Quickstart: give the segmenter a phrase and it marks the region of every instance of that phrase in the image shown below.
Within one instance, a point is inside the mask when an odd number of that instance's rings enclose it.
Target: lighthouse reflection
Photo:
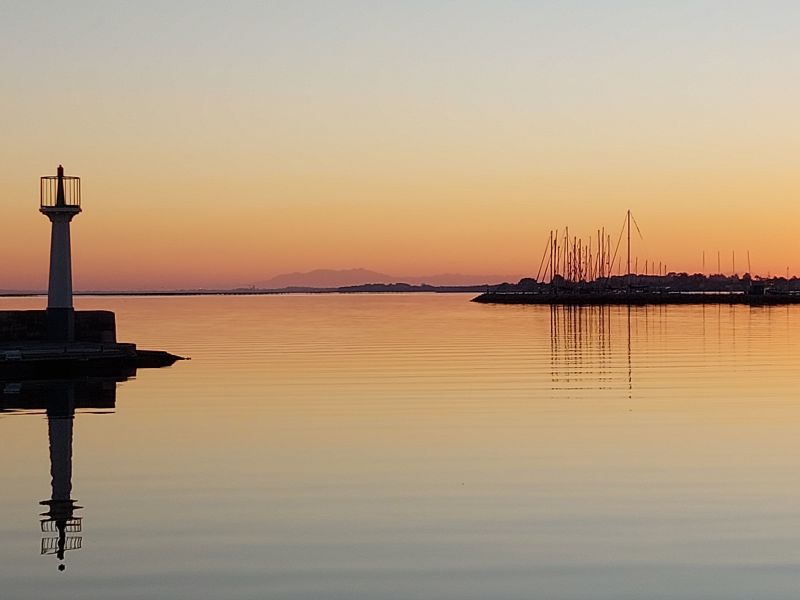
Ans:
[[[126,371],[51,379],[13,379],[11,374],[2,374],[0,381],[0,412],[45,413],[47,418],[50,466],[51,490],[50,498],[38,502],[46,510],[40,515],[41,539],[41,556],[56,556],[59,570],[65,570],[65,559],[68,552],[80,550],[83,544],[83,517],[77,500],[72,497],[72,466],[74,425],[76,412],[104,410],[113,411],[116,401],[116,384],[136,374],[134,369]]]
[[[67,397],[47,409],[50,463],[51,467],[51,499],[39,502],[49,509],[42,514],[41,527],[43,534],[57,533],[56,536],[45,535],[41,540],[41,554],[55,554],[60,562],[64,560],[66,551],[79,549],[82,545],[82,535],[74,535],[82,533],[82,517],[76,515],[75,511],[81,508],[71,496],[72,488],[72,451],[74,412],[74,403],[70,402],[71,390],[57,390]],[[60,563],[59,568],[64,569],[64,564]]]

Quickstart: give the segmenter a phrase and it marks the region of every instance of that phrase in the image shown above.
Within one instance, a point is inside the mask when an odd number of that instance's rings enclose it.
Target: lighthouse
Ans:
[[[59,165],[56,176],[41,177],[40,188],[40,210],[52,223],[51,238],[47,315],[47,327],[48,337],[51,341],[68,342],[74,341],[74,310],[72,298],[72,285],[70,223],[74,216],[81,212],[80,201],[80,177],[65,177],[63,167]]]

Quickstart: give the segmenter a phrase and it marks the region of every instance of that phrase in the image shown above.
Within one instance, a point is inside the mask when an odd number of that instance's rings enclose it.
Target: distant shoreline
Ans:
[[[193,290],[99,291],[84,291],[74,292],[73,296],[216,296],[229,295],[244,296],[279,295],[324,294],[363,294],[367,293],[380,294],[407,293],[444,293],[448,294],[467,293],[482,293],[498,286],[497,285],[461,286],[439,286],[400,284],[367,284],[363,285],[332,288],[294,288],[272,289],[255,289],[243,288],[212,290],[204,289]],[[46,291],[0,291],[0,298],[19,298],[48,296]]]

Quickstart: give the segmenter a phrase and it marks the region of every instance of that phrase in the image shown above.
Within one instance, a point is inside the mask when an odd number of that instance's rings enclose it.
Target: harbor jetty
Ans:
[[[0,376],[11,373],[14,377],[57,376],[113,370],[168,366],[183,358],[164,351],[139,349],[134,343],[117,342],[115,314],[109,311],[75,311],[73,303],[70,227],[71,220],[81,212],[80,178],[65,176],[63,167],[59,165],[56,176],[42,177],[40,181],[40,210],[51,222],[50,262],[47,305],[46,310],[0,311]]]
[[[717,304],[763,306],[800,304],[800,280],[783,278],[753,279],[747,273],[744,277],[719,275],[707,276],[699,274],[672,273],[665,275],[620,275],[589,281],[571,281],[557,275],[551,282],[539,282],[530,278],[523,279],[515,284],[506,283],[487,290],[471,300],[478,303],[497,304],[601,305]]]

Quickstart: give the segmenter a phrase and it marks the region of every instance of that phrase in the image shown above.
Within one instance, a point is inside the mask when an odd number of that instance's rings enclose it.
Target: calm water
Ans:
[[[361,295],[343,296],[140,298],[81,298],[78,307],[116,310],[120,339],[191,356],[193,360],[160,370],[143,370],[83,409],[72,420],[35,410],[1,412],[0,598],[466,599],[795,598],[800,581],[800,308],[684,307],[577,309],[475,305],[464,296]],[[42,531],[43,500],[51,499],[50,442],[59,449],[72,435],[71,496],[78,503],[61,573],[51,531]],[[0,309],[42,307],[43,299],[5,300]],[[56,485],[61,486],[70,461],[55,457]]]

